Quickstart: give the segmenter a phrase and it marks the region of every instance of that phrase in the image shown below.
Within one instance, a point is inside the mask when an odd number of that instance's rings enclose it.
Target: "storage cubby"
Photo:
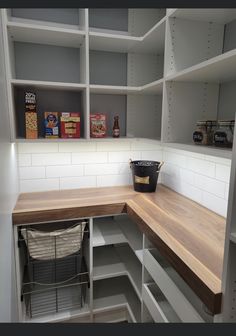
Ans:
[[[84,17],[85,13],[84,9],[72,8],[12,8],[9,12],[9,18],[11,21],[35,23],[44,25],[48,25],[60,27],[64,27],[78,29],[84,29],[84,21],[85,21]]]
[[[118,53],[102,51],[90,50],[90,84],[106,85],[123,86],[127,85],[127,53]]]
[[[127,97],[127,136],[131,137],[150,138],[159,140],[161,138],[162,108],[162,95],[156,95],[138,94],[140,95],[128,94]]]
[[[157,8],[146,8],[142,9],[134,8],[130,9],[124,8],[89,8],[89,25],[90,31],[103,31],[112,33],[128,35],[137,37],[142,36],[149,30],[159,21],[165,16],[166,10]]]
[[[15,68],[15,79],[33,80],[57,82],[80,83],[81,78],[80,73],[80,48],[68,48],[56,46],[38,44],[18,42],[14,42]]]
[[[81,119],[80,127],[81,133],[81,138],[85,137],[84,136],[84,114],[83,105],[84,95],[82,91],[71,90],[60,88],[59,89],[41,88],[37,86],[23,85],[13,87],[14,101],[15,118],[16,138],[25,138],[25,92],[27,91],[36,93],[36,106],[38,122],[38,134],[39,138],[44,138],[45,134],[44,129],[44,112],[79,112]]]
[[[178,143],[183,144],[190,144],[194,145],[193,138],[193,133],[196,128],[197,120],[235,120],[235,105],[236,101],[234,93],[235,87],[235,81],[223,83],[199,82],[167,81],[164,89],[165,93],[164,94],[165,108],[163,120],[163,131],[162,136],[164,142]],[[215,146],[210,146],[210,148],[215,149]]]
[[[108,310],[118,306],[122,307],[128,307],[129,306],[132,313],[134,322],[141,322],[141,305],[140,301],[135,292],[129,280],[125,275],[121,277],[116,277],[111,279],[107,279],[99,280],[94,282],[94,299],[93,308],[95,312],[104,308]]]
[[[112,130],[114,122],[114,116],[119,115],[120,136],[124,137],[126,134],[127,107],[127,99],[126,95],[116,95],[108,94],[110,95],[102,94],[90,94],[90,113],[92,114],[97,113],[101,113],[106,115],[107,129],[107,136],[110,137],[112,136]]]

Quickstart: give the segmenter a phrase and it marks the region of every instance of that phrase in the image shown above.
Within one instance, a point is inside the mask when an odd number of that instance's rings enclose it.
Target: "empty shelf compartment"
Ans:
[[[158,287],[155,283],[151,283],[153,284],[144,284],[143,287],[143,299],[146,306],[155,322],[181,322],[178,316],[173,309],[165,297],[161,292]]]

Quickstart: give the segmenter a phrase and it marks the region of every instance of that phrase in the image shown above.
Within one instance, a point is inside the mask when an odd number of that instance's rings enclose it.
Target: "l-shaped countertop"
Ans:
[[[13,225],[30,224],[58,220],[111,215],[126,213],[135,221],[140,229],[159,250],[194,291],[213,314],[220,313],[222,296],[221,289],[221,280],[222,274],[226,219],[191,200],[159,184],[155,193],[138,193],[134,191],[132,186],[112,187],[80,189],[27,193],[20,194],[13,213]]]

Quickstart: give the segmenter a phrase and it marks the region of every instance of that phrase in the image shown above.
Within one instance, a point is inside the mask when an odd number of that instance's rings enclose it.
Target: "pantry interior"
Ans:
[[[23,192],[90,187],[96,187],[131,184],[128,162],[130,155],[136,155],[137,159],[153,159],[166,161],[166,168],[161,176],[160,182],[227,218],[227,224],[223,284],[225,288],[227,307],[234,308],[231,293],[234,280],[235,229],[233,225],[234,183],[234,162],[231,166],[232,149],[212,146],[198,146],[193,143],[192,136],[198,120],[233,120],[235,116],[235,35],[236,9],[230,9],[92,9],[33,9],[13,8],[1,10],[1,103],[1,113],[3,117],[1,125],[1,155],[5,158],[1,169],[2,197],[5,201],[1,214],[3,222],[1,241],[8,245],[3,255],[8,251],[14,261],[12,225],[11,216],[18,194]],[[85,244],[89,268],[93,259],[93,286],[87,286],[86,301],[82,308],[86,314],[71,316],[69,320],[80,321],[92,308],[109,312],[109,307],[126,305],[128,313],[121,309],[109,317],[111,321],[127,319],[134,322],[151,322],[157,319],[151,298],[157,298],[164,315],[163,320],[172,322],[196,320],[213,322],[214,318],[204,310],[199,299],[184,283],[177,273],[163,261],[163,266],[169,275],[180,287],[180,292],[188,297],[191,305],[177,313],[174,301],[164,289],[160,292],[153,281],[154,275],[143,266],[141,251],[153,244],[124,216],[88,219],[90,237]],[[46,108],[51,111],[81,111],[81,139],[44,139],[43,117]],[[24,92],[33,90],[36,94],[38,118],[39,138],[34,140],[25,139]],[[3,280],[7,288],[5,300],[7,308],[3,314],[3,320],[17,319],[14,301],[19,293],[15,293],[14,262],[4,266],[1,259],[1,265],[6,271]],[[105,112],[109,115],[108,138],[95,140],[90,138],[90,114]],[[61,172],[55,175],[55,167],[74,170],[83,164],[83,174],[88,178],[83,180],[73,174],[68,177]],[[119,115],[121,138],[116,141],[111,136],[112,124],[114,115]],[[61,315],[41,317],[41,321],[67,321],[65,309]],[[93,164],[102,171],[108,162],[108,175],[87,173]],[[186,180],[190,175],[189,171],[194,172],[195,182],[186,187]],[[23,308],[21,319],[26,321],[30,315]],[[160,257],[148,252],[149,261]],[[183,168],[186,174],[184,182],[175,181],[182,178]],[[109,169],[117,169],[115,180]],[[103,314],[95,316],[95,322],[102,320]],[[179,302],[186,302],[180,294]],[[126,173],[120,174],[121,167]]]

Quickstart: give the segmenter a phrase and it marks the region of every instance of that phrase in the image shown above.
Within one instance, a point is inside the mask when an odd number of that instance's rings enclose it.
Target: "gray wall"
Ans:
[[[90,8],[89,11],[89,26],[92,27],[106,29],[122,31],[124,31],[128,32],[128,10],[127,8],[121,9],[123,8]]]
[[[10,143],[10,132],[7,101],[5,73],[3,49],[2,22],[0,12],[0,322],[10,322],[15,320],[16,316],[15,278],[14,269],[12,234],[12,228],[11,213],[16,201],[18,186],[16,162],[16,145]]]

